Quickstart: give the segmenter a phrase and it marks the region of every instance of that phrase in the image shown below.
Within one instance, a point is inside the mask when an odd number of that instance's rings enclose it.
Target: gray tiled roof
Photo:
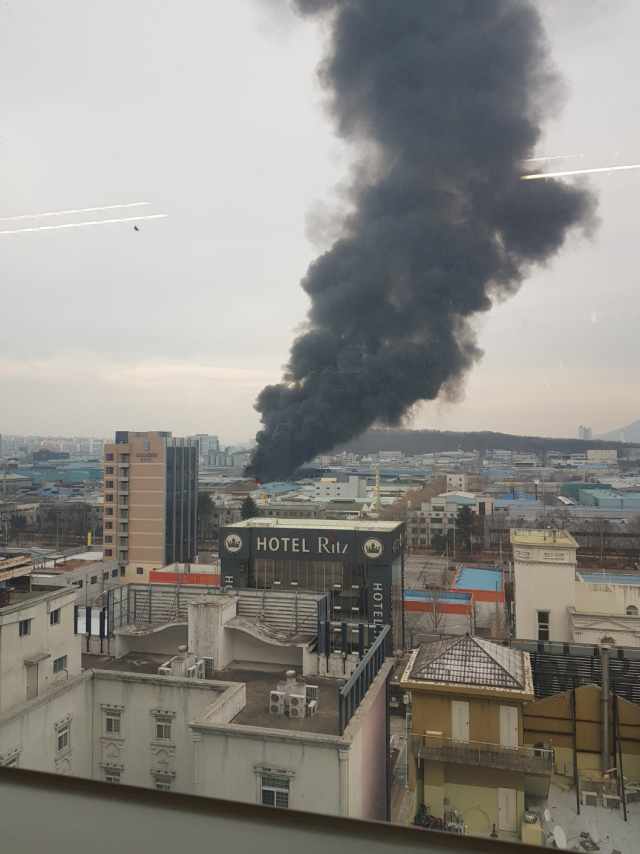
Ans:
[[[463,685],[473,685],[491,688],[500,688],[518,690],[525,690],[525,678],[522,652],[475,637],[467,635],[461,637],[422,644],[416,656],[409,679]]]

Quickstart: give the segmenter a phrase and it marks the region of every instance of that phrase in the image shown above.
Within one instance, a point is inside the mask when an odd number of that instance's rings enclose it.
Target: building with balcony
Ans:
[[[152,432],[138,433],[122,431],[116,433],[115,443],[104,445],[104,558],[118,561],[121,580],[148,580],[150,571],[177,562],[192,562],[197,552],[197,522],[198,456],[197,439],[173,438],[170,432]]]
[[[463,823],[471,833],[488,834],[494,829],[504,838],[516,839],[520,834],[525,806],[525,793],[545,797],[548,791],[552,768],[551,750],[524,745],[523,709],[534,697],[530,660],[527,653],[467,635],[420,645],[412,654],[399,684],[411,698],[411,754],[409,762],[409,784],[414,793],[414,812],[424,803],[430,813],[453,825]]]

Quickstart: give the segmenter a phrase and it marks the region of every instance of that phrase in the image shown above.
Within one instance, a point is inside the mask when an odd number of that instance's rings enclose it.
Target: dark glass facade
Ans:
[[[167,446],[166,451],[166,489],[165,498],[166,508],[165,531],[165,565],[178,562],[191,562],[197,553],[197,447]]]

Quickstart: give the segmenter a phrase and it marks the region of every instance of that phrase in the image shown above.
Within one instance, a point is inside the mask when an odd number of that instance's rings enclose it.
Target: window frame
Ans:
[[[260,805],[267,806],[290,809],[290,781],[288,777],[283,777],[279,775],[263,773],[260,776]]]
[[[153,724],[153,742],[158,744],[167,745],[174,743],[172,738],[174,721],[177,713],[164,710],[152,710]]]
[[[105,456],[105,460],[108,462],[113,462],[114,460],[114,454],[112,453],[107,453]]]
[[[154,789],[160,791],[173,791],[173,777],[168,774],[157,773],[153,773],[154,783]]]
[[[53,668],[53,674],[55,675],[66,670],[68,673],[68,666],[67,668],[68,661],[68,657],[66,654],[56,659],[54,659],[52,664]]]
[[[282,809],[293,809],[293,795],[295,772],[280,768],[276,769],[264,766],[254,766],[257,784],[257,804]],[[269,803],[270,798],[267,793],[273,793],[273,802]],[[283,795],[287,796],[285,804],[284,800]]]
[[[25,618],[27,619],[20,620],[18,624],[19,632],[19,638],[25,637],[31,635],[31,628],[32,618]]]
[[[70,720],[68,720],[56,725],[56,755],[59,756],[70,749]],[[64,742],[61,744],[61,739]]]
[[[121,782],[121,776],[123,772],[124,768],[115,768],[103,767],[103,781],[115,785],[119,785]]]
[[[49,612],[50,626],[59,625],[61,621],[61,608],[57,608]]]
[[[550,642],[551,611],[550,610],[536,610],[537,640],[543,642]],[[546,620],[540,618],[544,615],[546,615]],[[546,634],[546,637],[540,636]]]
[[[104,726],[104,734],[109,737],[122,737],[122,711],[114,709],[104,709],[104,718],[103,722]],[[112,729],[108,729],[111,724]]]

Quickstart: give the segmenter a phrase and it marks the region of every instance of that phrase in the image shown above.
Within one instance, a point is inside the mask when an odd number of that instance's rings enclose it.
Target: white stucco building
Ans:
[[[514,529],[510,534],[512,544],[515,587],[515,608],[516,638],[568,642],[572,641],[572,628],[568,609],[574,605],[577,561],[576,556],[578,545],[575,539],[567,531]]]
[[[81,637],[74,635],[74,604],[76,597],[76,589],[27,588],[20,590],[13,589],[0,592],[0,602],[7,602],[0,606],[0,715],[13,710],[28,701],[45,694],[59,681],[76,676],[81,673]]]
[[[71,608],[61,624],[61,635],[75,652],[66,652],[69,674],[29,699],[13,691],[13,707],[0,711],[0,764],[140,787],[373,820],[389,818],[389,732],[387,682],[392,663],[384,661],[384,632],[362,657],[312,653],[318,627],[317,597],[307,596],[316,609],[309,622],[314,630],[298,628],[289,639],[279,620],[300,606],[300,623],[306,624],[303,598],[289,593],[289,611],[279,606],[284,594],[276,594],[276,605],[255,612],[255,619],[236,614],[239,597],[225,594],[196,596],[188,605],[188,637],[196,648],[193,653],[182,651],[169,662],[157,650],[160,637],[166,643],[175,637],[175,623],[149,624],[145,630],[122,633],[121,650],[131,650],[118,659],[97,655],[84,657],[85,670],[80,672],[79,637],[73,635],[73,589],[41,595],[41,611],[49,603]],[[1,663],[11,681],[20,655],[15,648]],[[331,670],[341,663],[341,679],[317,674]],[[3,622],[0,649],[4,656],[5,626]],[[193,660],[202,665],[186,677]],[[40,635],[32,650],[40,649],[45,635]],[[0,672],[0,685],[4,694],[5,675]],[[345,677],[354,671],[352,678],[344,688]],[[208,671],[211,678],[197,678]]]

